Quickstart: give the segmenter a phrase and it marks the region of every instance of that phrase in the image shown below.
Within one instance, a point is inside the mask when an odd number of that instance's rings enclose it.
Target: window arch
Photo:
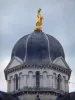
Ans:
[[[58,78],[57,82],[58,80],[57,84],[58,82],[57,87],[59,89],[61,89],[61,76],[62,75],[58,74]]]
[[[67,77],[63,76],[64,81],[67,79],[65,78]]]
[[[10,84],[13,78],[13,76],[10,76],[9,80],[10,78]]]
[[[56,73],[53,73],[53,75],[56,79]]]
[[[28,76],[33,74],[32,70],[31,72],[30,70],[28,73]]]
[[[15,79],[15,88],[17,91],[18,87],[18,75],[16,73],[14,77]]]
[[[36,71],[36,87],[39,88],[40,86],[40,72],[38,71]]]
[[[43,71],[43,75],[46,75],[47,77],[47,71]]]

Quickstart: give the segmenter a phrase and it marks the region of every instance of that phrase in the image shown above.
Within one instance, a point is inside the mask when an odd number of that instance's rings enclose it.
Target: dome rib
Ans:
[[[24,59],[24,63],[26,60],[27,52],[27,48],[28,40],[32,34],[33,33],[29,34],[28,38],[27,36],[26,45],[26,49],[25,47],[26,51],[25,58]]]
[[[50,47],[49,40],[47,34],[44,33],[48,41],[48,47],[49,57],[51,63],[52,61],[51,62],[50,52]]]

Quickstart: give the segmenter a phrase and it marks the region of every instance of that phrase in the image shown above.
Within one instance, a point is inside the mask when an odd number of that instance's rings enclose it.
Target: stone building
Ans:
[[[39,94],[40,99],[43,100],[53,100],[55,99],[57,95],[62,94],[66,93],[64,92],[69,92],[69,89],[68,82],[70,78],[71,72],[71,70],[67,63],[65,59],[65,54],[62,46],[59,41],[52,36],[43,32],[44,31],[39,30],[35,30],[35,31],[29,34],[24,36],[20,39],[18,41],[15,45],[12,50],[11,59],[9,63],[5,69],[4,71],[5,73],[5,77],[7,81],[7,88],[8,92],[13,93],[11,94],[16,95],[22,100],[34,100],[36,99],[36,95]]]
[[[17,95],[23,100],[23,98],[28,98],[26,99],[32,98],[32,100],[33,100],[34,97],[36,97],[36,94],[39,93],[41,99],[49,98],[53,98],[57,96],[59,94],[66,93],[64,92],[69,92],[68,82],[70,77],[71,71],[70,67],[68,65],[65,60],[65,56],[64,51],[61,45],[58,40],[56,40],[53,36],[43,33],[45,32],[39,31],[35,31],[31,33],[27,35],[26,35],[20,39],[18,41],[15,45],[12,51],[11,58],[10,62],[9,63],[5,69],[5,77],[7,81],[8,87],[8,89],[7,90],[15,95]]]

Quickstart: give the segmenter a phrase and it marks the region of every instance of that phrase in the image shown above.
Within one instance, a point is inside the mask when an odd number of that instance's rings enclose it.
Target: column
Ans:
[[[49,84],[50,88],[53,88],[53,76],[51,75],[49,75]]]
[[[23,84],[24,78],[22,74],[19,78],[19,87],[21,90],[24,86]]]
[[[62,90],[65,91],[66,91],[66,78],[67,77],[63,76],[62,81]]]
[[[48,87],[48,79],[47,72],[43,72],[43,87]]]
[[[54,73],[53,76],[53,88],[56,89],[56,73]]]
[[[11,87],[11,80],[8,80],[7,83],[7,90],[9,93],[11,89],[10,85]]]
[[[65,80],[63,78],[62,83],[62,90],[65,91]]]
[[[11,91],[14,91],[14,78],[12,78],[11,81]]]
[[[33,87],[36,87],[36,75],[33,75]]]
[[[40,75],[40,87],[43,87],[43,75]]]
[[[69,92],[69,89],[68,80],[66,80],[66,92]]]
[[[23,87],[26,87],[27,85],[27,75],[23,75]]]

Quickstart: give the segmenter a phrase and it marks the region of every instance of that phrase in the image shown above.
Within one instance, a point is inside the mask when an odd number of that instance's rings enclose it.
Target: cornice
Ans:
[[[8,69],[3,72],[5,72],[6,80],[7,78],[7,74],[18,71],[24,69],[28,69],[26,68],[30,69],[29,68],[31,69],[33,68],[37,69],[35,68],[40,69],[52,69],[59,72],[66,74],[70,76],[71,72],[70,70],[62,67],[54,64],[48,65],[28,65],[22,64],[24,65],[19,65],[12,68]]]
[[[45,94],[43,93],[48,94],[48,93],[54,95],[62,94],[62,95],[66,93],[62,90],[55,89],[51,88],[38,88],[38,89],[34,87],[35,88],[31,88],[25,87],[24,88],[20,90],[21,89],[11,92],[13,95],[17,95],[18,96],[26,94],[35,94],[39,93],[40,94]]]

